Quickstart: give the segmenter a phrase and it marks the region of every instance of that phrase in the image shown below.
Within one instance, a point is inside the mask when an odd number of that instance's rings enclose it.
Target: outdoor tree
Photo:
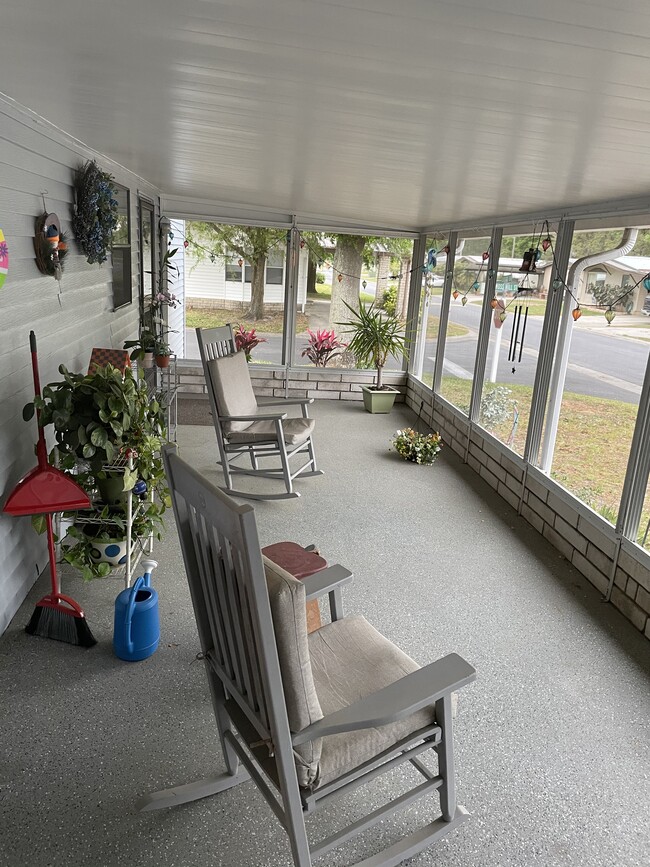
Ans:
[[[251,305],[244,318],[256,321],[264,317],[264,297],[266,264],[270,250],[286,245],[287,235],[286,230],[262,227],[236,226],[206,222],[187,222],[186,227],[186,237],[198,261],[219,259],[224,261],[234,255],[251,264]]]

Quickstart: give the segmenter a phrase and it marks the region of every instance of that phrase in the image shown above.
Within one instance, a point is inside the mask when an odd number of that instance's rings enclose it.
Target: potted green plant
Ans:
[[[160,368],[164,368],[168,367],[171,354],[171,349],[168,343],[162,338],[157,338],[155,342],[153,352],[156,365]]]
[[[124,344],[124,349],[131,349],[130,358],[141,363],[144,368],[149,368],[153,367],[154,359],[154,353],[158,339],[155,333],[147,328],[141,328],[139,336],[137,340],[126,341]]]
[[[382,378],[383,370],[389,357],[407,357],[407,342],[402,321],[397,317],[380,311],[373,303],[367,308],[362,305],[358,312],[346,303],[347,308],[354,318],[346,322],[335,323],[345,328],[345,336],[348,341],[347,349],[354,354],[358,365],[370,365],[376,369],[376,380],[374,386],[362,386],[364,406],[367,411],[373,413],[387,413],[392,409],[398,390],[383,384]]]
[[[124,374],[110,365],[98,367],[89,375],[70,373],[63,364],[59,369],[63,377],[62,381],[46,385],[41,397],[26,406],[23,415],[28,420],[38,408],[41,426],[53,425],[57,457],[60,468],[74,473],[76,479],[95,502],[95,513],[81,517],[79,526],[69,531],[65,559],[81,570],[85,578],[97,577],[107,573],[97,554],[97,542],[117,542],[115,532],[126,528],[127,499],[137,482],[149,495],[139,502],[132,525],[131,544],[135,544],[138,538],[160,532],[162,515],[171,504],[160,452],[161,442],[165,435],[165,411],[160,399],[151,396],[143,379],[136,377],[129,367]],[[101,528],[88,532],[89,524]]]

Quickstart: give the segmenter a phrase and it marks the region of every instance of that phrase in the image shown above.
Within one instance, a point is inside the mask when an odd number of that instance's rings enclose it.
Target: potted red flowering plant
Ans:
[[[238,325],[234,333],[235,343],[237,351],[244,351],[247,362],[251,362],[251,353],[254,348],[261,343],[267,342],[265,338],[257,336],[254,328],[247,331],[242,325]]]

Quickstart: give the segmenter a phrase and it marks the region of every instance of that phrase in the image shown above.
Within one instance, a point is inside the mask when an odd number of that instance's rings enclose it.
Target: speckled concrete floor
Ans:
[[[560,867],[640,867],[650,862],[648,815],[650,801],[648,644],[612,607],[602,604],[596,591],[447,449],[432,469],[405,464],[387,450],[391,432],[412,417],[399,409],[389,417],[367,415],[357,404],[317,403],[319,457],[325,476],[300,482],[301,499],[256,505],[262,543],[288,538],[319,544],[325,556],[352,568],[356,579],[345,592],[348,613],[361,613],[422,664],[455,650],[477,667],[478,680],[462,692],[457,721],[458,790],[472,817],[460,830],[410,862],[415,867]],[[212,799],[156,814],[136,815],[132,807],[142,793],[222,770],[223,764],[213,726],[202,664],[194,662],[198,644],[175,533],[172,528],[156,552],[163,640],[155,656],[135,665],[116,660],[111,647],[113,600],[121,588],[116,578],[83,587],[78,579],[67,579],[65,588],[82,602],[99,645],[89,651],[24,635],[22,630],[46,584],[41,579],[0,641],[1,738],[0,801],[0,865],[40,867],[102,867],[106,865],[286,867],[291,863],[284,833],[251,782]],[[315,838],[400,791],[404,770],[310,819]],[[335,856],[329,863],[347,865],[412,827],[436,803],[428,801],[397,816]],[[182,456],[217,482],[214,435],[209,427],[180,427]]]

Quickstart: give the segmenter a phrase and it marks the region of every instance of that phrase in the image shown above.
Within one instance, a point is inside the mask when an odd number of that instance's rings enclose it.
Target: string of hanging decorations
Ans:
[[[463,307],[467,304],[467,296],[470,290],[479,291],[481,284],[481,275],[485,269],[487,276],[494,276],[494,269],[489,267],[488,264],[491,260],[493,249],[493,245],[491,242],[486,250],[481,254],[481,262],[477,271],[473,282],[464,292],[460,292],[455,286],[452,292],[452,296],[456,301],[460,295]]]

